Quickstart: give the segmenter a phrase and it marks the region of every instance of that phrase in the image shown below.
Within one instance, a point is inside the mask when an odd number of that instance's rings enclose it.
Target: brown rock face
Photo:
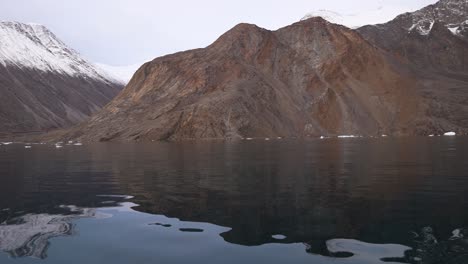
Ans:
[[[348,134],[374,135],[383,133],[394,134],[419,134],[419,128],[414,126],[414,121],[426,116],[426,102],[420,100],[419,83],[406,68],[381,50],[371,45],[356,32],[341,26],[332,24],[320,18],[312,18],[272,32],[246,23],[238,25],[223,35],[214,43],[206,48],[184,52],[158,58],[142,66],[119,96],[90,120],[67,132],[63,137],[91,141],[126,140],[170,140],[249,137],[295,137]]]
[[[451,72],[468,73],[468,37],[465,30],[468,19],[468,2],[465,0],[442,0],[433,5],[430,5],[422,9],[415,12],[402,14],[393,20],[385,24],[364,26],[357,30],[368,40],[378,46],[393,53],[397,56],[405,59],[419,68],[426,70],[442,72]]]
[[[468,126],[468,36],[466,28],[468,17],[468,2],[464,0],[443,0],[412,13],[406,13],[385,24],[365,26],[356,30],[370,42],[386,51],[395,57],[398,61],[411,69],[414,77],[420,80],[421,86],[419,90],[420,100],[426,102],[425,109],[425,115],[417,118],[414,125],[418,127],[418,132],[425,134],[441,133],[445,131],[453,130],[466,134]]]

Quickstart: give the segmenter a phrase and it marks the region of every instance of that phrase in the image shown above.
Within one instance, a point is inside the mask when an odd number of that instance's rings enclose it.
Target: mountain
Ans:
[[[136,64],[124,66],[117,66],[109,65],[101,63],[96,63],[97,66],[102,69],[109,73],[117,79],[126,84],[127,84],[141,65],[142,64]]]
[[[124,83],[84,59],[75,51],[68,47],[44,26],[35,24],[26,24],[15,22],[0,22],[0,101],[0,132],[21,132],[40,131],[69,126],[82,121],[100,109],[112,99],[123,87]]]
[[[443,0],[415,12],[402,14],[390,22],[383,24],[365,26],[358,29],[358,32],[362,34],[366,39],[378,46],[393,53],[397,56],[404,59],[417,66],[426,70],[449,72],[468,73],[468,52],[467,48],[468,42],[468,2],[465,0]]]
[[[68,132],[64,137],[90,141],[127,140],[174,140],[212,138],[269,137],[289,137],[316,136],[332,134],[372,134],[412,132],[411,123],[414,118],[410,113],[418,113],[421,107],[415,99],[417,83],[404,68],[399,67],[380,50],[372,46],[356,32],[345,27],[332,24],[321,18],[314,17],[272,32],[249,24],[238,24],[207,48],[188,51],[157,58],[141,67],[123,91],[108,105],[91,119]]]
[[[468,12],[468,2],[464,0],[442,0],[417,11],[400,15],[388,23],[361,27],[357,31],[372,44],[390,53],[403,64],[411,68],[414,76],[421,80],[422,100],[428,101],[428,107],[426,111],[430,117],[420,121],[437,133],[450,128],[457,129],[449,124],[455,124],[458,128],[459,133],[466,133],[468,126],[468,38],[467,30]]]
[[[385,25],[370,26],[355,30],[328,22],[320,17],[311,17],[276,31],[271,31],[248,24],[238,24],[206,48],[187,51],[157,58],[141,67],[123,91],[109,104],[89,120],[57,136],[61,139],[78,139],[84,141],[173,140],[233,138],[310,137],[346,135],[428,135],[454,131],[458,134],[466,134],[468,126],[468,79],[460,66],[447,59],[447,64],[431,67],[420,63],[425,60],[437,61],[442,52],[420,50],[417,58],[409,53],[401,53],[399,49],[380,44],[377,40],[389,38],[402,39],[414,37],[416,45],[426,48],[453,42],[454,47],[467,47],[462,37],[451,32],[448,24],[440,28],[436,22],[429,34],[412,33],[411,26],[406,24],[387,29]],[[417,13],[433,10],[450,1],[442,1]],[[462,9],[451,8],[446,14],[457,12]],[[427,51],[435,54],[434,58],[425,57]],[[398,47],[397,41],[391,40]]]

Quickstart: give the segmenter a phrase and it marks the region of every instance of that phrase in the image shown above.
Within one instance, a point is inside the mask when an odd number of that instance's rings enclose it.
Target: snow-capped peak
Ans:
[[[315,17],[321,17],[326,20],[332,23],[337,24],[345,25],[346,23],[345,19],[343,15],[333,11],[327,10],[321,9],[323,10],[319,10],[311,12],[305,15],[301,20],[306,20]]]
[[[357,28],[365,25],[374,24],[378,24],[387,22],[394,18],[403,12],[408,11],[398,7],[397,7],[379,5],[359,12],[346,14],[324,9],[311,12],[306,15],[301,19],[307,19],[313,17],[321,17],[328,21],[332,23],[343,25],[350,28]]]
[[[49,30],[43,25],[32,23],[27,24],[16,22],[0,22],[0,63],[6,66],[14,66],[23,69],[31,69],[46,72],[54,72],[71,76],[104,80],[115,83],[122,83],[119,79],[113,78],[102,70],[81,57],[79,53],[70,48],[59,39]]]

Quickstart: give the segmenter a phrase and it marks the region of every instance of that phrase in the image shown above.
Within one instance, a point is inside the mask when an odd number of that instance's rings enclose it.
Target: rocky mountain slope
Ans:
[[[209,138],[277,137],[317,136],[331,134],[375,134],[414,130],[410,125],[414,118],[410,113],[419,113],[424,108],[415,99],[417,82],[403,69],[395,66],[382,51],[372,46],[357,33],[347,28],[330,23],[321,18],[314,17],[275,31],[269,31],[250,24],[240,24],[229,31],[207,48],[178,53],[156,59],[142,66],[119,96],[89,121],[84,123],[67,133],[66,137],[84,140],[175,140]]]
[[[442,0],[415,12],[402,14],[390,22],[383,24],[366,26],[358,29],[359,33],[370,42],[391,54],[406,66],[411,67],[414,76],[419,79],[422,85],[421,94],[429,103],[427,110],[429,117],[424,123],[430,123],[429,127],[436,133],[453,126],[449,124],[457,124],[459,133],[467,132],[468,125],[468,36],[467,32],[468,10],[468,2],[464,0]]]
[[[0,132],[20,132],[41,131],[68,126],[82,121],[100,109],[114,97],[123,88],[123,83],[99,68],[83,59],[77,52],[69,48],[44,26],[35,24],[26,24],[14,22],[0,22]]]
[[[417,66],[426,70],[450,72],[468,73],[468,1],[464,0],[442,0],[434,4],[412,13],[406,13],[385,24],[371,25],[359,28],[358,31],[367,39],[371,42],[383,48],[392,52],[398,56],[408,60]]]
[[[465,134],[468,127],[468,101],[467,80],[459,52],[467,45],[458,30],[454,34],[450,30],[459,19],[442,23],[436,21],[427,34],[417,29],[412,14],[404,14],[395,20],[409,17],[394,27],[382,25],[362,28],[357,31],[331,23],[319,17],[312,17],[273,32],[247,23],[238,25],[223,35],[207,48],[188,51],[157,58],[141,67],[124,90],[108,105],[90,120],[58,136],[62,139],[77,139],[85,141],[166,140],[266,137],[313,137],[351,134],[368,136],[385,134],[398,135],[419,135],[440,134],[450,130]],[[443,60],[443,51],[426,51],[427,47],[443,47],[449,44],[460,49]],[[408,39],[409,46],[415,45],[424,50],[401,52],[402,39]],[[441,5],[452,6],[453,1],[444,1],[415,13],[431,13],[423,10],[439,10]],[[381,46],[379,39],[396,38],[400,40]],[[445,15],[461,10],[451,8]],[[427,56],[431,52],[434,56]]]

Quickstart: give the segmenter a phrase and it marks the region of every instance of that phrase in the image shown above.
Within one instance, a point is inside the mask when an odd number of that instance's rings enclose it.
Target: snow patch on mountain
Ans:
[[[421,35],[429,35],[434,25],[435,21],[431,19],[423,19],[419,21],[411,26],[408,30],[409,33],[415,30],[417,32]]]
[[[44,26],[37,24],[27,24],[16,22],[0,22],[0,63],[6,66],[15,66],[22,69],[31,69],[46,72],[53,72],[75,77],[90,78],[115,83],[124,83],[116,78],[82,58],[80,54],[66,45]]]
[[[124,66],[117,66],[109,65],[101,63],[95,63],[96,66],[102,69],[110,74],[115,78],[120,79],[123,83],[127,84],[133,76],[134,74],[142,64],[136,64]]]
[[[401,15],[404,17],[410,17],[412,24],[407,31],[415,31],[421,35],[427,35],[430,33],[435,22],[439,22],[444,23],[447,28],[455,35],[459,35],[465,22],[468,18],[468,5],[466,0],[442,0],[433,5],[430,5],[413,13],[408,13]]]
[[[326,20],[330,22],[335,24],[339,24],[343,25],[347,24],[345,15],[332,11],[328,10],[319,10],[308,13],[300,20],[306,20],[310,18],[317,17],[321,17]]]
[[[357,13],[350,13],[346,14],[324,9],[311,12],[305,15],[302,20],[308,19],[312,17],[321,17],[328,21],[332,23],[337,24],[343,25],[350,28],[357,28],[365,25],[385,23],[393,19],[398,15],[404,12],[408,12],[410,10],[405,10],[398,6],[385,6],[381,4],[375,8],[371,8]]]

